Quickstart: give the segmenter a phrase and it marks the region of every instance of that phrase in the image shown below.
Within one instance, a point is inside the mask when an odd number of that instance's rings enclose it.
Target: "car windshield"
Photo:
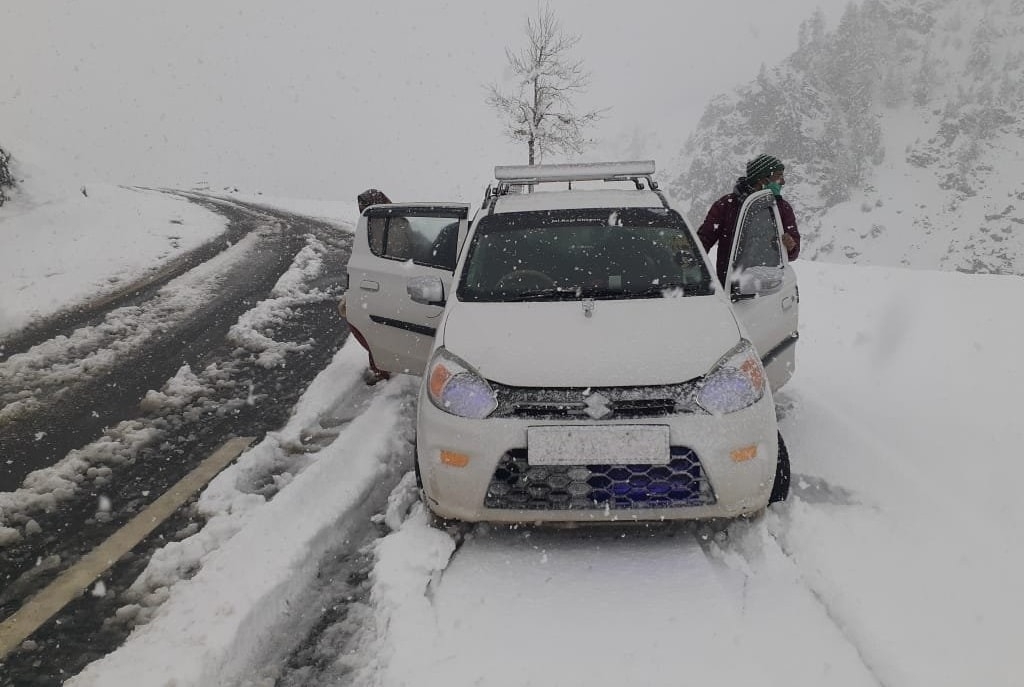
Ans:
[[[482,219],[471,241],[457,294],[464,301],[514,301],[541,300],[655,298],[671,295],[711,295],[714,287],[694,238],[680,215],[672,210],[657,208],[584,209],[495,214]]]

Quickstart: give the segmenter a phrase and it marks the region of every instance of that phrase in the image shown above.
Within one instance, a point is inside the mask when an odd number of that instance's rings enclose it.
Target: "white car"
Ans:
[[[367,342],[378,368],[422,376],[417,415],[417,469],[427,507],[442,519],[502,522],[649,520],[734,517],[757,512],[788,494],[789,462],[778,428],[772,394],[794,373],[798,304],[797,280],[780,242],[781,223],[771,191],[754,193],[744,202],[734,243],[728,291],[722,288],[694,231],[668,203],[653,180],[654,161],[543,166],[500,166],[472,222],[465,204],[394,204],[368,207],[360,218],[348,267],[347,317]]]

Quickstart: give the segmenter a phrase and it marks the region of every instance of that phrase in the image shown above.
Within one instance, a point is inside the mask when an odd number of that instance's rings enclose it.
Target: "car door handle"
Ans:
[[[368,291],[376,292],[380,290],[380,283],[376,281],[368,280],[362,280],[360,283],[360,289]]]

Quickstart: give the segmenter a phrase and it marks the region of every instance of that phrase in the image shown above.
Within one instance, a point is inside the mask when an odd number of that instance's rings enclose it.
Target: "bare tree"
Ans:
[[[518,81],[514,93],[506,94],[496,85],[490,85],[487,103],[496,109],[505,120],[506,133],[513,142],[527,142],[529,165],[535,165],[548,152],[580,153],[587,143],[582,132],[600,117],[604,110],[577,113],[572,97],[585,90],[590,80],[590,74],[582,68],[582,60],[571,59],[568,53],[578,43],[580,36],[564,34],[553,11],[545,5],[538,8],[537,17],[527,19],[526,33],[529,44],[517,54],[506,48],[508,62]]]

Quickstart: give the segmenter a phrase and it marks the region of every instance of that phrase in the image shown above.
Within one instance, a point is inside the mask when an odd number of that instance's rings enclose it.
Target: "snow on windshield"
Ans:
[[[656,296],[664,289],[682,289],[689,293],[704,295],[710,292],[708,273],[695,242],[681,219],[656,209],[630,209],[616,210],[583,210],[498,214],[482,219],[471,244],[458,295],[462,300],[516,300],[523,296],[539,295],[554,298]]]

